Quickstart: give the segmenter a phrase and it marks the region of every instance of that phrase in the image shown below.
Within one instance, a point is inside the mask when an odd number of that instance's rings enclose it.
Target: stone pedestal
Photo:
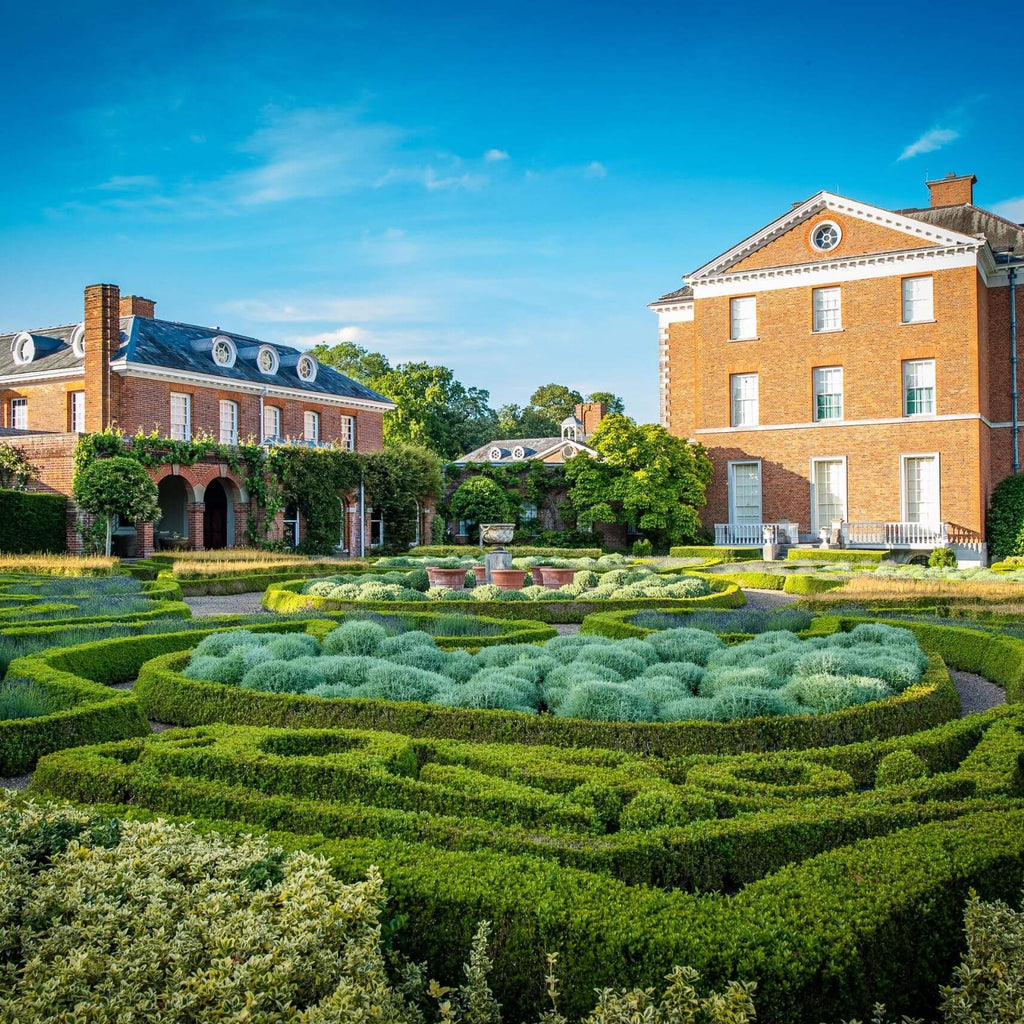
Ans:
[[[762,557],[765,562],[778,560],[779,556],[779,545],[773,542],[764,542],[762,549]]]
[[[510,552],[502,550],[489,552],[485,556],[486,580],[487,584],[492,582],[492,571],[495,569],[507,569],[512,568],[512,556]]]

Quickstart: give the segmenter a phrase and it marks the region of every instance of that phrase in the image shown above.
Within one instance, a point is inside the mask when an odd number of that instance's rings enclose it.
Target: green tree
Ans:
[[[22,450],[6,442],[0,442],[0,488],[15,490],[25,490],[29,481],[36,472],[36,468],[26,456]]]
[[[606,408],[606,415],[624,415],[625,411],[625,404],[622,398],[610,392],[601,391],[591,393],[587,397],[588,402],[602,403]]]
[[[106,521],[105,553],[110,556],[114,518],[119,517],[131,522],[138,521],[148,522],[157,520],[161,515],[157,488],[141,463],[132,458],[115,457],[92,462],[76,475],[73,486],[73,496],[79,508],[88,513],[104,517]]]
[[[568,497],[581,525],[585,527],[596,522],[613,522],[633,525],[661,546],[695,539],[701,531],[698,509],[706,503],[705,490],[712,477],[712,465],[703,447],[673,436],[659,425],[637,425],[624,416],[616,415],[604,419],[587,443],[601,454],[599,460],[582,453],[566,463],[565,476],[570,486]]]
[[[1024,474],[1006,476],[994,489],[990,499],[986,522],[989,553],[993,560],[999,560],[1012,555],[1024,554]]]
[[[557,424],[573,413],[575,406],[583,402],[583,397],[581,393],[562,385],[552,383],[538,387],[531,396],[529,406],[533,411],[544,414]]]
[[[529,406],[523,408],[514,402],[500,407],[497,414],[497,422],[492,436],[486,440],[552,437],[559,436],[560,430],[560,422],[554,420],[546,413],[536,410]]]
[[[382,376],[391,370],[391,366],[386,356],[380,353],[372,352],[352,342],[344,342],[333,345],[320,344],[313,347],[309,352],[318,362],[332,367],[341,373],[359,382],[372,387],[371,381]]]
[[[454,493],[450,502],[450,512],[453,519],[466,521],[473,524],[473,535],[476,536],[480,523],[491,523],[514,522],[518,515],[519,507],[518,496],[507,492],[492,479],[482,476],[473,476],[464,481]]]

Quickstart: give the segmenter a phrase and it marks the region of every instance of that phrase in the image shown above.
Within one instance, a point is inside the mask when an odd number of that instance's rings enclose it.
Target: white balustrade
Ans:
[[[798,524],[786,522],[768,523],[715,524],[715,544],[720,546],[741,547],[762,547],[766,542],[775,543],[798,543]]]

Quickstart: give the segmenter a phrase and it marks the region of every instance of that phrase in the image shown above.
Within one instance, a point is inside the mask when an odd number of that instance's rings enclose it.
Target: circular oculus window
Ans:
[[[520,460],[525,459],[525,449],[521,446],[516,446],[513,450],[512,454],[515,459]]]
[[[304,382],[314,382],[317,372],[317,364],[315,359],[307,354],[303,354],[299,359],[297,363],[297,374]]]
[[[236,349],[234,343],[228,338],[223,336],[219,336],[213,339],[211,353],[214,363],[221,367],[229,368],[234,365],[236,357]]]
[[[71,335],[70,341],[73,352],[76,358],[81,359],[85,357],[85,329],[84,323],[76,326]]]
[[[501,460],[502,456],[502,449],[495,447],[489,450],[489,458],[493,461],[497,461]]]
[[[265,345],[260,348],[257,355],[257,365],[260,372],[266,375],[272,375],[276,373],[279,367],[279,358],[275,349],[270,346]]]
[[[842,232],[839,226],[833,222],[826,221],[818,224],[812,229],[811,238],[811,244],[817,251],[830,251],[837,247],[842,237]]]
[[[35,344],[30,334],[26,332],[20,332],[13,340],[11,348],[12,355],[16,364],[21,365],[25,365],[31,363],[35,356]]]

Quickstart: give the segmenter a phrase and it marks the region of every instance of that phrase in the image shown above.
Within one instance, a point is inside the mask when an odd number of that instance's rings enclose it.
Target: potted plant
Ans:
[[[478,564],[473,567],[476,583],[478,585],[482,585],[486,583],[487,568],[485,564]]]
[[[572,584],[576,569],[571,568],[557,568],[552,566],[544,567],[543,574],[543,585],[550,589],[557,589],[565,585]]]
[[[505,569],[492,569],[491,574],[492,582],[503,590],[522,590],[526,574],[524,569],[507,568]]]
[[[433,566],[427,566],[426,569],[430,586],[443,586],[455,590],[465,590],[465,584],[466,568],[459,563],[458,559],[446,559]]]

